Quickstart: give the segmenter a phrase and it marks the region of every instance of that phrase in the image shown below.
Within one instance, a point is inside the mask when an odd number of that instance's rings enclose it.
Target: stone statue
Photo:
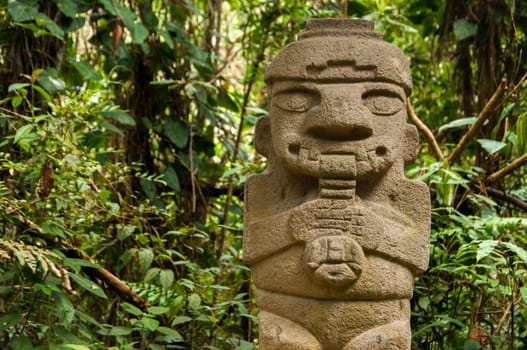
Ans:
[[[418,146],[418,135],[415,127],[406,123],[406,100],[411,91],[411,76],[407,60],[398,48],[382,40],[382,35],[373,30],[373,22],[363,20],[323,19],[310,21],[296,42],[284,48],[265,72],[269,95],[269,116],[259,120],[256,126],[255,148],[269,160],[265,173],[249,177],[246,187],[246,208],[243,259],[250,265],[256,287],[256,299],[260,309],[260,350],[345,350],[410,349],[410,315],[409,300],[412,296],[414,276],[426,270],[429,256],[430,200],[426,184],[404,178],[404,166],[415,159]]]

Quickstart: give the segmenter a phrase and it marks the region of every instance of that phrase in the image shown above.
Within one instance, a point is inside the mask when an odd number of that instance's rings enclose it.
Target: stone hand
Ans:
[[[370,231],[366,225],[374,225],[376,218],[369,218],[372,213],[362,206],[354,204],[344,200],[322,199],[318,199],[303,204],[293,209],[289,222],[290,229],[294,238],[300,241],[310,241],[319,237],[325,236],[346,234],[359,237],[364,235]]]

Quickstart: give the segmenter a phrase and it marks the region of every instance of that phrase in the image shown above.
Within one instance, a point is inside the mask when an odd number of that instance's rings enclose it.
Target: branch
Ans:
[[[509,203],[526,212],[527,212],[527,203],[523,201],[518,198],[511,196],[506,193],[496,189],[492,188],[487,188],[486,191],[491,196],[501,200]]]
[[[135,305],[145,311],[150,306],[148,302],[136,293],[123,281],[109,271],[101,267],[82,267],[82,270],[93,279],[97,278],[103,281],[114,290],[122,297],[130,301]],[[45,240],[47,244],[51,244],[52,245],[56,243],[54,240],[50,240],[48,236],[42,228],[28,219],[17,213],[17,214],[12,215],[23,224],[28,226],[32,230],[37,233],[39,237]],[[62,278],[64,287],[70,294],[76,294],[71,285],[68,272],[64,267],[59,266],[57,271],[52,271],[53,273]],[[81,259],[89,261],[92,263],[91,259],[86,258],[80,251],[73,247],[69,246],[65,255],[68,257]],[[63,245],[68,245],[65,241]],[[53,266],[53,264],[48,265]]]
[[[493,173],[487,177],[487,180],[492,183],[497,181],[509,173],[527,163],[527,152],[520,157],[516,159],[501,169]]]
[[[500,83],[497,89],[493,95],[481,111],[478,116],[475,123],[472,125],[462,138],[456,147],[447,159],[446,162],[448,166],[457,159],[468,143],[475,135],[479,130],[487,118],[490,113],[494,111],[501,101],[501,97],[507,88],[507,81],[504,77]]]
[[[417,128],[422,131],[428,140],[429,144],[430,144],[435,155],[438,160],[443,160],[444,156],[437,141],[432,132],[418,117],[415,112],[412,106],[409,97],[407,100],[407,111],[410,118]]]
[[[135,291],[115,275],[106,269],[101,267],[91,267],[83,266],[82,269],[85,273],[93,279],[98,279],[104,282],[120,296],[129,301],[144,311],[150,306],[147,300],[138,295]],[[86,258],[81,252],[74,248],[70,248],[66,254],[67,256],[85,260],[93,263],[92,259]]]

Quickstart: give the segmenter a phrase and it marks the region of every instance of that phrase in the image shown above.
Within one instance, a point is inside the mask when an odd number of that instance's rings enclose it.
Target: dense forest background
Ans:
[[[408,176],[428,183],[433,203],[430,269],[417,279],[412,308],[413,349],[527,349],[527,107],[527,2],[520,0],[375,0],[353,1],[243,0],[0,0],[0,348],[5,349],[231,349],[257,349],[257,315],[249,269],[240,261],[243,223],[243,185],[248,175],[263,170],[266,160],[256,155],[252,147],[256,120],[267,113],[263,71],[282,47],[293,40],[308,19],[319,17],[371,18],[387,40],[394,43],[411,59],[414,89],[408,104],[409,118],[422,133],[419,159],[406,169]]]

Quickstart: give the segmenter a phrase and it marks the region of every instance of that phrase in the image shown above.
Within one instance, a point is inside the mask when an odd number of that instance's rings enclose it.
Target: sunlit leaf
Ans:
[[[154,258],[154,254],[152,249],[150,248],[146,248],[139,250],[138,255],[139,262],[141,270],[145,271],[149,268],[152,263]]]
[[[159,322],[158,320],[147,317],[143,317],[142,319],[141,317],[141,322],[145,328],[151,331],[155,331],[159,326]]]
[[[30,86],[30,84],[28,83],[15,83],[8,86],[8,92],[10,92],[18,90],[22,88],[24,88]]]
[[[507,146],[507,144],[502,142],[488,139],[478,139],[477,141],[481,146],[484,150],[490,154],[493,154],[497,152]]]
[[[495,240],[483,240],[478,246],[477,254],[476,259],[478,262],[489,255],[489,254],[493,252],[499,242]]]
[[[438,130],[440,134],[444,131],[449,129],[456,128],[468,125],[472,125],[476,121],[476,117],[472,117],[468,118],[462,118],[454,120],[448,123],[441,126]]]
[[[168,289],[169,288],[173,285],[174,281],[174,273],[172,270],[168,269],[164,269],[160,271],[159,277],[161,286]]]

